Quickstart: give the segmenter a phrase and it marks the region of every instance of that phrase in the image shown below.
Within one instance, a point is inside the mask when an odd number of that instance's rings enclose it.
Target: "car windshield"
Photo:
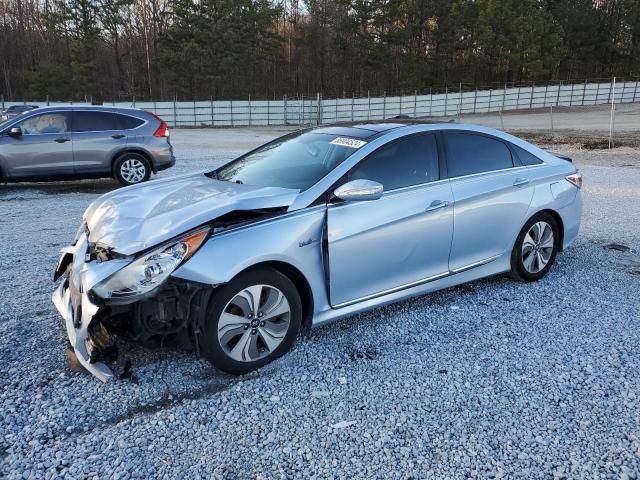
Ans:
[[[367,142],[357,139],[330,134],[302,131],[285,136],[261,147],[231,162],[212,173],[216,179],[258,186],[267,186],[306,190],[317,182]]]

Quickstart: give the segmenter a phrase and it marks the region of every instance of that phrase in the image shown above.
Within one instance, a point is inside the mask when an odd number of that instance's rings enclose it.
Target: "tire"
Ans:
[[[271,362],[288,352],[292,346],[300,330],[302,319],[302,307],[299,293],[290,279],[278,271],[270,268],[260,268],[241,273],[212,296],[207,307],[203,331],[199,338],[200,351],[215,367],[225,372],[236,375],[251,372]],[[258,308],[253,308],[253,297],[259,297]]]
[[[114,178],[122,185],[127,186],[136,184],[149,180],[151,173],[151,167],[148,160],[143,155],[136,153],[125,153],[118,157],[114,164]]]
[[[511,254],[511,277],[516,280],[530,282],[539,280],[549,271],[553,264],[560,246],[560,233],[558,225],[553,216],[546,212],[542,212],[535,215],[528,220],[520,232],[517,238]]]

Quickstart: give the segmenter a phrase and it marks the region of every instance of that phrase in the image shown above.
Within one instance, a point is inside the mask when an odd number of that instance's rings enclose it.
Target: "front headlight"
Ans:
[[[203,243],[209,232],[208,227],[186,235],[174,242],[169,243],[144,255],[98,284],[93,288],[93,292],[98,296],[104,299],[130,297],[147,293],[164,282],[178,266],[192,256]]]

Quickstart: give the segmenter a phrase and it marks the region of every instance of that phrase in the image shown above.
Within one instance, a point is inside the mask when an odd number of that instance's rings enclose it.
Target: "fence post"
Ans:
[[[414,113],[413,117],[416,118],[417,118],[417,91],[414,90]]]
[[[368,105],[368,111],[367,120],[370,120],[371,116],[371,103],[370,90],[367,91]]]
[[[501,129],[504,130],[504,126],[503,113],[505,105],[506,93],[507,85],[505,82],[503,93],[502,104],[500,112]]]
[[[612,82],[610,91],[611,103],[611,116],[610,121],[609,142],[608,146],[610,150],[613,145],[613,133],[615,114],[615,91],[616,77],[614,77]]]
[[[545,85],[545,90],[543,103],[543,107],[546,107],[547,102],[548,84]]]
[[[317,92],[317,120],[316,124],[319,126],[321,123],[321,103],[320,94],[321,93]]]
[[[3,110],[5,110],[5,102],[4,95],[2,95],[0,96],[1,108]]]
[[[335,105],[335,122],[339,121],[338,120],[338,98],[336,98],[334,99]]]
[[[446,86],[445,89],[445,105],[444,114],[445,118],[447,116],[448,104],[448,86]]]
[[[351,120],[353,123],[354,119],[354,106],[355,102],[354,98],[355,94],[356,93],[352,92],[351,111]]]
[[[214,104],[213,99],[210,95],[210,101],[211,119],[211,125],[212,127],[215,125],[214,108]]]
[[[384,91],[383,94],[383,119],[387,118],[386,117],[386,91]]]
[[[462,105],[462,96],[461,81],[459,84],[459,102],[457,115],[459,119],[460,118],[462,111],[461,113]]]
[[[198,126],[197,123],[197,115],[196,106],[196,102],[194,99],[193,104],[193,109],[194,121],[194,125],[192,126],[196,127]]]
[[[429,93],[429,112],[428,117],[431,117],[432,115],[432,104],[433,100],[432,97],[432,89],[430,86]]]
[[[305,105],[304,96],[299,96],[301,103],[302,101],[301,109],[299,109],[299,120],[300,126],[303,126],[305,121]]]
[[[533,97],[535,86],[535,82],[532,82],[531,88],[530,101],[529,109],[532,109],[533,107]]]
[[[474,115],[476,113],[477,99],[477,95],[478,91],[476,86],[474,94],[474,104],[473,111]]]
[[[562,81],[560,81],[558,85],[556,100],[556,106],[559,106],[559,102],[560,92],[562,85]]]
[[[399,98],[400,98],[399,107],[399,114],[401,117],[402,113],[402,104],[403,100],[401,92]]]
[[[230,116],[231,126],[234,127],[233,108],[233,100],[230,100]]]
[[[270,126],[270,104],[271,100],[267,100],[267,126]]]
[[[285,126],[288,125],[288,120],[287,115],[288,117],[287,106],[287,96],[285,95],[283,95],[284,116],[284,124]]]
[[[638,89],[638,85],[639,83],[638,78],[635,83],[633,99],[632,102],[635,103],[636,101],[636,96]]]
[[[248,123],[250,127],[252,125],[252,121],[251,102],[251,97],[249,94],[248,103]]]
[[[488,106],[487,113],[490,113],[492,110],[492,99],[493,89],[490,89],[490,97]]]
[[[572,83],[571,87],[570,102],[569,106],[573,106],[574,91],[575,87],[575,83]]]
[[[174,95],[173,104],[173,115],[174,127],[176,127],[178,126],[177,115],[177,104],[176,106],[177,100],[177,95]]]
[[[585,80],[583,88],[582,100],[581,105],[584,106],[585,104],[586,91],[587,85],[587,80],[585,77]]]
[[[46,105],[49,106],[50,104],[49,95],[47,95],[46,98]],[[4,110],[4,105],[3,108]]]
[[[550,115],[551,131],[552,135],[554,134],[554,130],[553,113],[553,105],[551,105],[550,108]]]

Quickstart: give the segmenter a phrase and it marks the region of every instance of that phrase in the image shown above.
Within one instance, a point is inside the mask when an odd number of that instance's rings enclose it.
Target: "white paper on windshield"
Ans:
[[[368,142],[352,138],[344,137],[338,137],[333,140],[330,143],[334,145],[337,145],[356,149],[360,148]]]

